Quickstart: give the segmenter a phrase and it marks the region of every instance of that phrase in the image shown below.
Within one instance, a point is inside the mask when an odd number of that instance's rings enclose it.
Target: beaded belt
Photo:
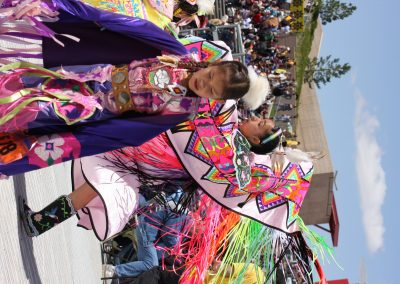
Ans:
[[[128,65],[123,65],[121,66],[114,66],[112,72],[112,82],[113,96],[119,113],[120,112],[124,112],[133,109],[133,104],[130,93],[129,86],[129,82]]]

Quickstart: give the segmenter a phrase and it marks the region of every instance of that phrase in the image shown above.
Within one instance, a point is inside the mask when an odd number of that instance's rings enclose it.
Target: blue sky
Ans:
[[[349,278],[350,283],[358,283],[360,279],[360,265],[364,263],[367,283],[396,284],[400,281],[393,279],[399,269],[397,262],[400,254],[399,222],[396,214],[400,199],[399,186],[395,178],[398,174],[399,147],[398,142],[400,137],[398,124],[400,113],[400,57],[399,53],[400,33],[397,22],[400,3],[394,0],[380,1],[365,0],[351,2],[359,8],[352,16],[342,21],[337,21],[324,26],[324,37],[320,55],[325,56],[329,54],[351,64],[352,70],[345,77],[335,80],[318,90],[322,114],[334,167],[339,172],[336,182],[339,189],[335,193],[340,223],[339,245],[335,252],[336,258],[344,270],[339,269],[335,264],[325,262],[324,269],[329,279]]]

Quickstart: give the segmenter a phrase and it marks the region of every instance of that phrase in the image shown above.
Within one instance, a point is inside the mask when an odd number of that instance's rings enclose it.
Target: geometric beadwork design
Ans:
[[[183,140],[178,140],[188,156],[181,156],[182,160],[189,162],[184,165],[203,189],[219,203],[242,215],[250,217],[263,223],[286,232],[296,230],[295,227],[291,227],[295,222],[311,179],[313,168],[309,162],[301,165],[291,163],[284,157],[276,157],[272,155],[261,156],[246,152],[245,142],[238,140],[242,138],[236,134],[234,118],[235,107],[229,107],[222,112],[219,104],[214,101],[209,103],[202,101],[199,105],[199,111],[195,119],[184,126],[178,126],[172,132],[190,132],[189,136],[177,136],[181,137],[187,137]],[[197,171],[197,160],[201,166],[201,171]],[[246,165],[251,165],[250,172],[247,172]],[[215,192],[213,188],[212,182],[216,185]],[[306,168],[308,172],[304,172],[302,165]],[[203,182],[208,180],[211,184]]]

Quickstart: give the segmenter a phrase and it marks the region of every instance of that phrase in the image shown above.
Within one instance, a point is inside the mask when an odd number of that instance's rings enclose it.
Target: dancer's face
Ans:
[[[217,99],[224,99],[224,91],[228,84],[227,75],[227,71],[223,67],[219,66],[210,66],[193,73],[188,82],[189,89],[191,89],[194,93],[200,97],[206,98]]]
[[[254,116],[249,119],[245,120],[239,124],[239,129],[241,132],[248,140],[251,144],[256,145],[260,144],[263,138],[271,133],[272,129],[276,126],[273,120],[269,119],[264,119]]]

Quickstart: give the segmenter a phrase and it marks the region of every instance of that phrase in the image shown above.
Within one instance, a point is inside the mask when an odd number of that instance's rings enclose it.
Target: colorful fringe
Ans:
[[[136,163],[143,165],[147,165],[151,166],[153,170],[165,171],[166,174],[176,169],[178,171],[183,170],[182,165],[177,158],[175,153],[168,140],[165,133],[162,134],[143,144],[139,147],[126,147],[120,150],[113,151],[113,154],[123,160],[130,161],[134,159]],[[155,176],[159,176],[156,171]]]
[[[317,255],[323,258],[326,251],[333,258],[332,250],[321,236],[307,228],[299,217],[298,221],[302,232],[289,235],[274,229],[265,226],[253,220],[241,216],[222,207],[205,194],[196,212],[189,214],[189,222],[181,232],[181,240],[169,253],[186,262],[180,268],[184,270],[179,283],[190,284],[198,284],[203,283],[208,271],[214,260],[221,260],[220,268],[215,274],[217,280],[228,274],[228,267],[238,263],[242,264],[241,271],[235,271],[235,278],[229,278],[229,283],[243,283],[246,271],[253,265],[263,269],[265,274],[260,271],[256,275],[258,283],[276,283],[278,270],[283,274],[301,275],[303,283],[314,283],[312,275],[314,264],[321,280],[320,284],[325,283],[323,271],[317,259]],[[311,249],[307,244],[302,235],[311,243]],[[294,261],[296,265],[292,266]]]
[[[203,283],[207,271],[215,257],[218,249],[218,245],[216,241],[218,238],[217,228],[222,214],[222,207],[211,200],[208,196],[204,195],[202,199],[198,210],[190,216],[191,221],[183,231],[185,233],[184,238],[182,243],[177,245],[177,250],[181,247],[185,247],[185,252],[181,252],[182,259],[186,259],[185,265],[185,269],[181,277],[181,283],[194,284]],[[205,210],[202,208],[208,208]]]
[[[17,62],[0,67],[0,74],[2,74],[0,81],[0,132],[13,132],[23,130],[27,123],[33,120],[41,109],[47,106],[47,103],[39,107],[38,102],[55,103],[54,111],[69,125],[90,117],[99,106],[95,97],[92,96],[92,92],[86,84],[77,81],[73,81],[75,85],[79,88],[79,97],[72,91],[65,91],[52,87],[54,80],[59,79],[64,79],[63,75],[26,62]],[[68,119],[64,114],[60,113],[56,103],[58,100],[59,104],[68,102],[81,105],[86,111],[84,116],[73,122]],[[39,87],[25,87],[21,77],[33,76],[44,81]]]
[[[0,42],[6,43],[0,47],[0,65],[4,65],[18,61],[28,61],[42,66],[42,54],[41,37],[46,37],[51,38],[60,45],[64,47],[64,44],[56,38],[57,34],[41,22],[53,22],[58,20],[57,15],[59,14],[56,10],[51,1],[31,0],[12,1],[0,0]],[[67,37],[75,41],[79,41],[79,39],[71,35],[61,34],[62,36]]]

